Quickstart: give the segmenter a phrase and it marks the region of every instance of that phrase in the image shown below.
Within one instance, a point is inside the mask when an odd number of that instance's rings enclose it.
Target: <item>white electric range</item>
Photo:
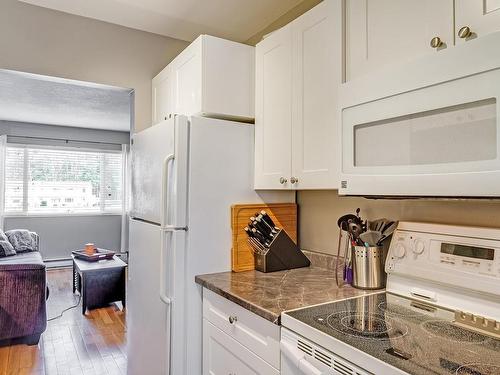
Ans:
[[[386,261],[387,283],[386,291],[286,312],[281,316],[282,332],[281,343],[283,375],[397,375],[405,374],[420,375],[435,374],[450,375],[500,375],[500,229],[454,226],[436,224],[401,222],[393,236]]]

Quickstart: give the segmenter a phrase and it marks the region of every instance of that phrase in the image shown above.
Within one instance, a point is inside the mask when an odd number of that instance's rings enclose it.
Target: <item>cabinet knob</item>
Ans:
[[[237,322],[238,318],[237,320],[237,316],[229,316],[229,318],[228,319],[230,324],[235,324],[233,323]]]
[[[430,46],[433,48],[438,48],[442,46],[443,46],[444,43],[443,42],[439,36],[435,36],[437,37],[433,37],[430,42]]]
[[[284,185],[285,184],[289,181],[285,178],[284,177],[280,177],[280,181],[279,179],[280,184]]]
[[[290,181],[292,185],[293,184],[298,183],[299,179],[298,181],[298,178],[295,177],[291,177]]]
[[[458,34],[459,38],[464,39],[466,39],[472,36],[473,34],[473,33],[469,26],[464,26],[459,29]]]

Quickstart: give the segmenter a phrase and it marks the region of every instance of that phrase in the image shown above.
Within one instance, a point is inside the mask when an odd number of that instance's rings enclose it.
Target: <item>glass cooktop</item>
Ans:
[[[454,312],[388,293],[379,293],[288,312],[286,314],[368,354],[411,374],[476,375],[500,375],[500,340],[458,326],[453,323]]]

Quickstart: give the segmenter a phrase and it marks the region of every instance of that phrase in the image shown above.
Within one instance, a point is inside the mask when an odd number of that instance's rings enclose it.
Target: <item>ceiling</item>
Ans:
[[[242,42],[247,40],[270,24],[282,15],[299,4],[303,0],[70,0],[18,0],[23,2],[64,12],[104,21],[128,27],[192,42],[199,34],[208,34]]]
[[[131,89],[121,88],[85,82],[32,74],[0,69],[0,120],[24,122],[53,125],[124,131],[130,131],[130,121]]]

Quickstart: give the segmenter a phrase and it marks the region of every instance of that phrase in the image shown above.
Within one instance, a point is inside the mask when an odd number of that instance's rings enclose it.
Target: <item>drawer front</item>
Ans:
[[[280,337],[280,327],[275,324],[216,294],[205,288],[203,290],[203,314],[204,318],[225,333],[243,345],[251,351],[274,367],[280,369],[280,349],[279,345]]]
[[[216,327],[211,323],[203,318],[203,375],[255,375],[259,374],[274,375],[279,375],[279,371],[271,366],[242,345]]]

